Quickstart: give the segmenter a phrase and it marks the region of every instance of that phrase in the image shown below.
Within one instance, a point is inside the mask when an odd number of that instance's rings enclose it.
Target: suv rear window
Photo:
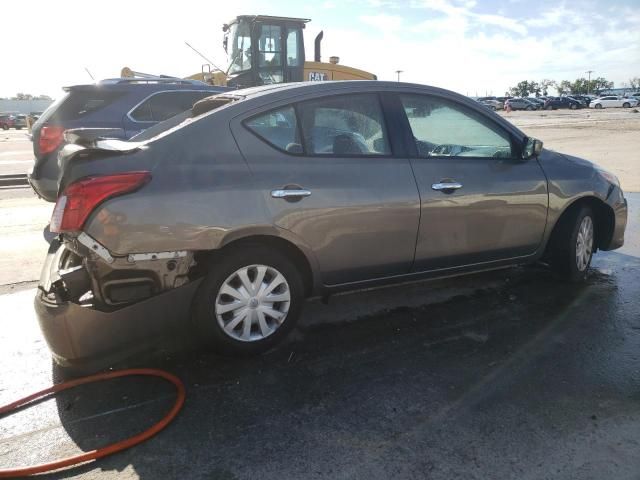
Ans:
[[[131,119],[140,122],[160,122],[168,119],[178,114],[191,109],[196,102],[202,99],[216,94],[215,92],[203,91],[170,91],[157,93],[148,98],[133,110],[130,114]]]
[[[123,95],[123,92],[104,91],[94,90],[89,91],[81,90],[72,90],[51,117],[60,122],[79,119],[88,114],[99,110],[114,102]]]

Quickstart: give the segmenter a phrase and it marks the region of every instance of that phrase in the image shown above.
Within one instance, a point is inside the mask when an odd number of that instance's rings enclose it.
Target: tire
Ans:
[[[554,234],[554,241],[550,259],[553,270],[567,280],[574,282],[580,282],[585,280],[589,269],[595,247],[595,218],[592,211],[589,207],[584,206],[567,213],[566,217],[561,220],[562,224],[558,225],[558,229]]]
[[[530,111],[534,109],[530,106],[527,106],[526,109],[528,111]]]
[[[626,102],[623,104],[623,108],[630,108],[630,103]]]
[[[270,349],[285,337],[295,325],[299,316],[304,296],[304,289],[301,275],[293,262],[280,252],[260,245],[248,244],[231,250],[218,256],[195,296],[192,310],[196,333],[217,352],[229,355],[254,355],[262,353]],[[272,292],[265,295],[256,295],[255,287],[262,291],[271,285],[270,281],[277,285]],[[257,286],[257,277],[262,270],[263,281]],[[265,301],[260,299],[275,297],[283,301]],[[245,281],[240,280],[244,273]],[[277,317],[284,314],[282,318]]]
[[[602,104],[596,104],[595,107],[597,109],[601,109],[603,108]]]
[[[553,107],[549,105],[550,106],[545,107],[545,110],[552,110],[553,108]]]
[[[570,104],[570,109],[574,110],[577,109],[577,105],[574,104]]]
[[[5,124],[3,126],[2,124],[2,129],[6,131],[7,130],[9,130],[9,126]]]

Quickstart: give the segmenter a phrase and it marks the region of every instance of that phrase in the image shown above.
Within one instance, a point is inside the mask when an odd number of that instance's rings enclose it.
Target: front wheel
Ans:
[[[603,108],[602,104],[596,104],[595,107],[597,109],[601,109]]]
[[[623,104],[623,108],[630,108],[630,103],[626,102]]]
[[[585,206],[575,210],[562,220],[562,224],[558,226],[559,230],[555,234],[554,243],[552,247],[551,264],[554,270],[568,280],[575,282],[585,280],[595,247],[595,224],[593,212],[590,208]]]
[[[577,109],[577,105],[573,104],[571,104],[570,107],[570,109],[574,110]]]
[[[214,261],[195,298],[193,309],[195,326],[200,336],[218,352],[234,355],[248,355],[261,353],[269,349],[285,337],[297,321],[303,301],[304,291],[301,275],[293,262],[279,252],[259,245],[249,245],[223,253],[218,260]]]
[[[2,124],[2,129],[6,131],[7,130],[9,130],[9,126],[5,124],[3,126]]]
[[[527,111],[531,111],[533,108],[531,106],[527,106],[526,109]]]

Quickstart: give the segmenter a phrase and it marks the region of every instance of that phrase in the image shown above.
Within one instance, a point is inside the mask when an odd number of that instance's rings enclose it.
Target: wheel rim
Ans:
[[[593,223],[591,217],[587,216],[583,218],[583,219],[580,225],[576,241],[576,265],[579,271],[584,271],[588,266],[592,255],[593,247]]]
[[[291,301],[290,287],[284,276],[275,268],[263,265],[251,265],[240,268],[229,276],[222,284],[215,300],[215,315],[218,323],[224,333],[235,340],[246,342],[252,342],[261,340],[275,333],[283,324],[287,316]]]

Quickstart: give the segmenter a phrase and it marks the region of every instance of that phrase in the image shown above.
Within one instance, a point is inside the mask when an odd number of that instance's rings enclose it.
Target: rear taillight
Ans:
[[[45,125],[40,129],[39,144],[39,148],[40,154],[47,154],[56,150],[61,144],[63,140],[63,134],[65,129],[63,127],[52,125]]]
[[[57,233],[73,231],[80,231],[83,225],[90,214],[99,204],[110,198],[132,192],[140,188],[151,179],[151,173],[147,171],[139,171],[137,172],[129,172],[104,176],[96,176],[83,178],[69,185],[58,199],[51,218],[50,230]]]

